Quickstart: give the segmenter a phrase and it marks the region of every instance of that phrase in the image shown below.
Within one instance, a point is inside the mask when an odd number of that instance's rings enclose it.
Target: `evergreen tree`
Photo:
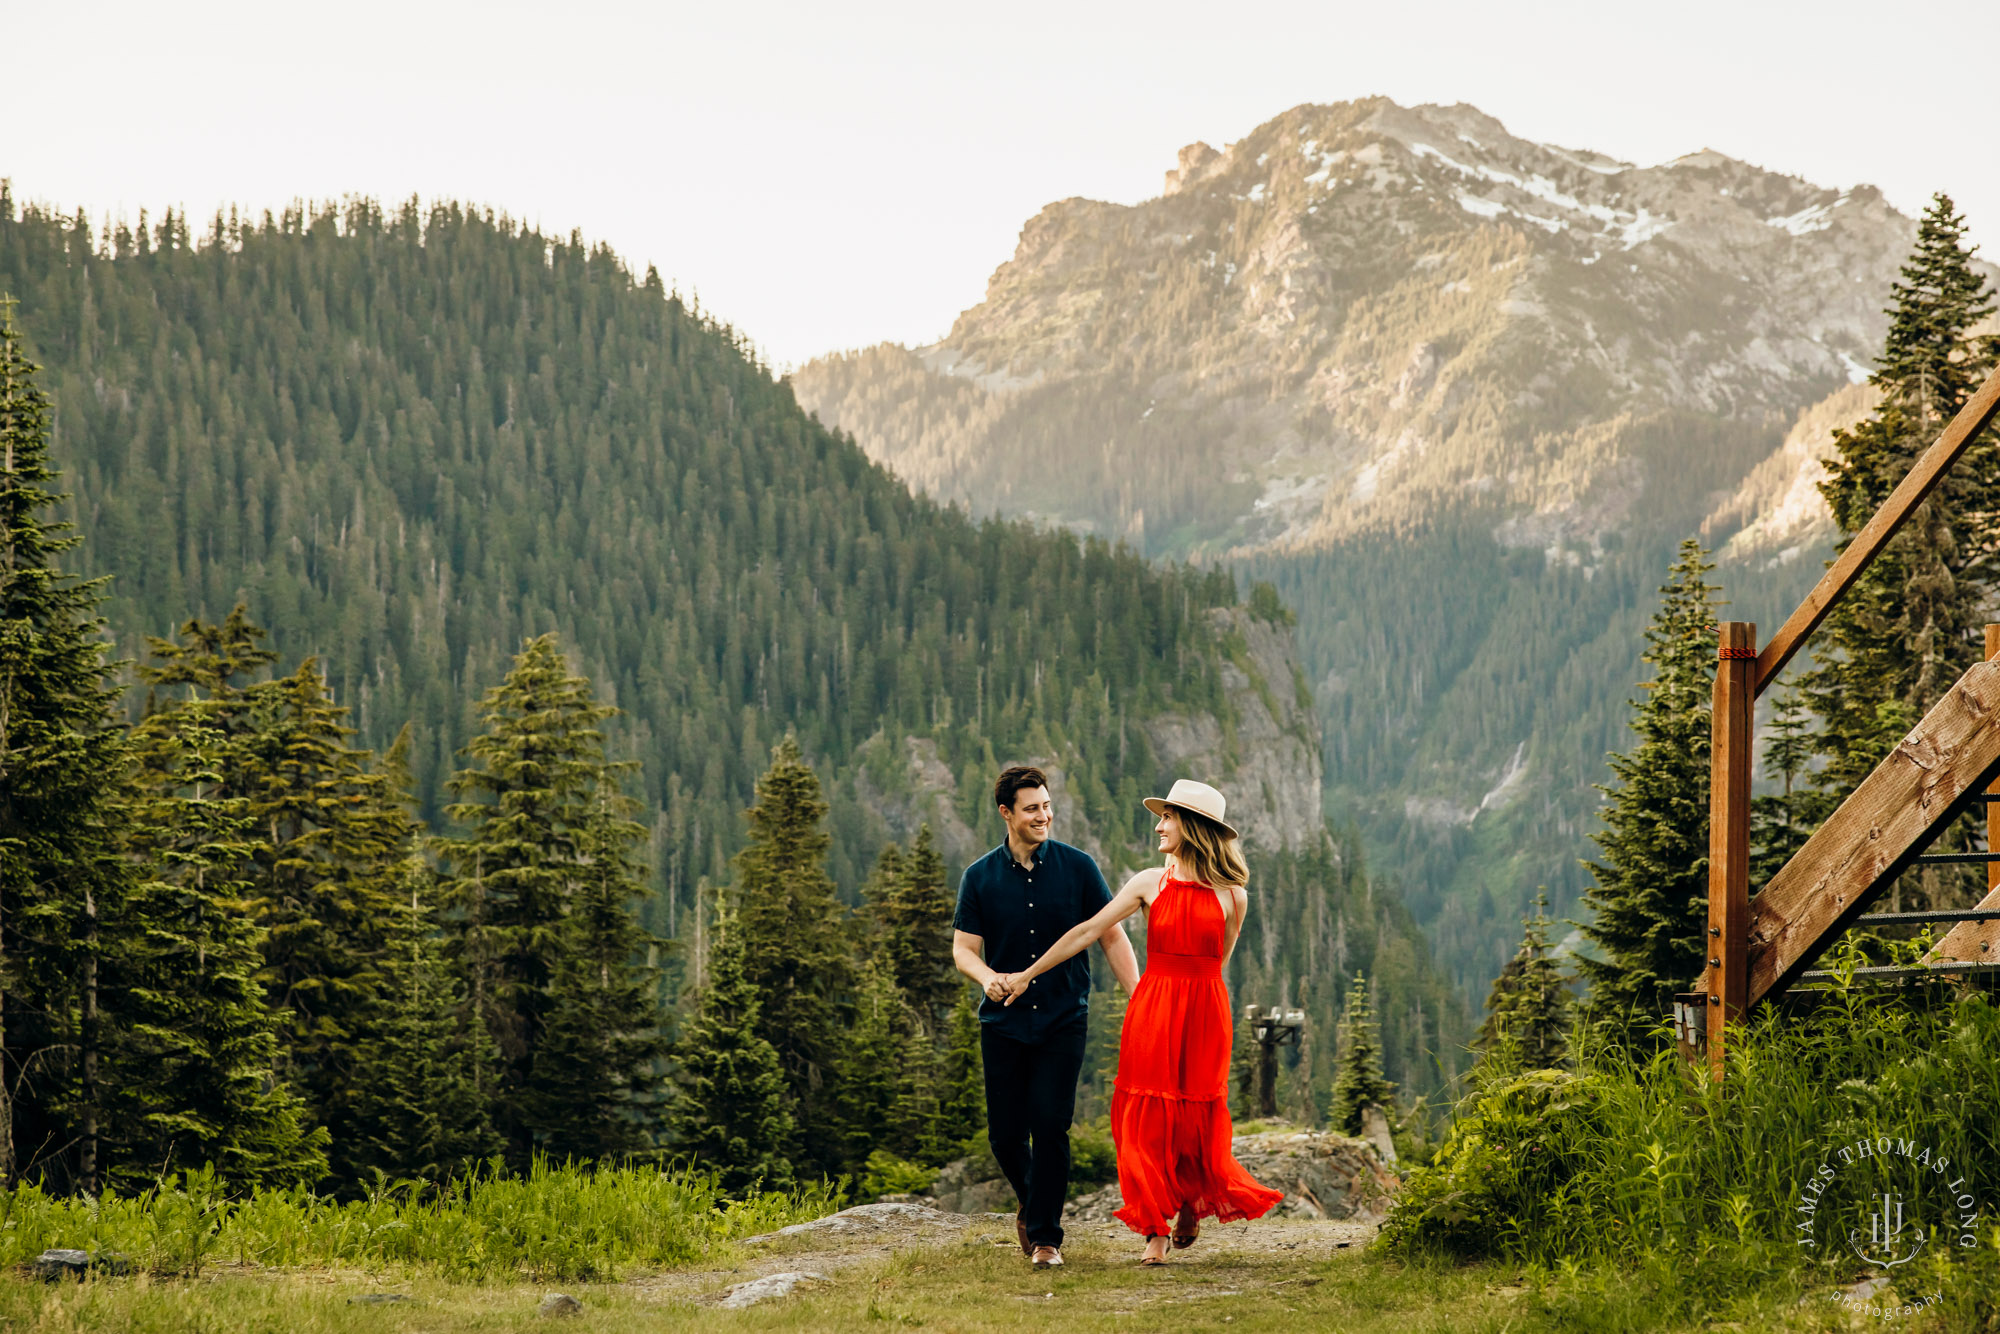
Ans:
[[[405,785],[368,769],[369,753],[350,746],[345,709],[334,705],[314,659],[308,658],[289,676],[249,688],[246,732],[230,767],[231,786],[244,794],[251,846],[246,896],[264,933],[262,977],[271,1009],[282,1017],[281,1068],[338,1143],[351,1133],[346,1106],[365,1079],[353,1061],[353,1045],[375,1006],[391,926],[397,914],[398,866],[415,833]]]
[[[527,641],[503,682],[485,697],[483,732],[463,752],[475,763],[453,775],[450,816],[468,832],[436,842],[451,872],[445,887],[453,957],[468,976],[475,1010],[493,1033],[500,1055],[498,1087],[493,1091],[494,1118],[516,1167],[525,1168],[535,1152],[547,1105],[535,1071],[555,1003],[554,982],[573,935],[568,919],[577,885],[589,879],[602,792],[619,767],[606,761],[599,724],[616,710],[596,703],[589,681],[568,671],[553,634]]]
[[[48,407],[12,322],[12,302],[0,302],[0,1186],[12,1186],[20,1168],[14,1149],[24,1130],[36,1141],[79,1144],[78,1181],[96,1189],[99,1097],[98,922],[120,893],[123,878],[116,860],[119,812],[110,798],[111,783],[124,767],[122,731],[110,716],[116,693],[100,636],[104,580],[81,581],[64,572],[60,559],[81,541],[50,512],[65,499],[48,456]],[[16,1108],[16,1092],[40,1105]],[[44,1067],[32,1082],[23,1075],[36,1064]]]
[[[955,903],[947,884],[943,859],[935,848],[929,824],[923,824],[885,902],[878,909],[885,933],[884,945],[898,986],[929,1035],[939,1033],[959,985],[951,954],[952,926]]]
[[[1797,689],[1786,689],[1777,696],[1767,727],[1763,750],[1765,778],[1779,783],[1779,791],[1752,798],[1752,849],[1750,875],[1753,892],[1777,873],[1833,809],[1827,793],[1811,785],[1811,763],[1816,741],[1803,700]]]
[[[1604,789],[1603,829],[1593,836],[1603,853],[1603,862],[1586,863],[1595,881],[1583,896],[1594,915],[1581,929],[1598,954],[1577,959],[1588,988],[1584,1016],[1607,1040],[1624,1047],[1642,1043],[1668,1012],[1672,994],[1693,984],[1700,974],[1707,909],[1708,802],[1717,596],[1704,576],[1712,567],[1698,541],[1684,541],[1646,635],[1642,660],[1655,670],[1642,700],[1632,702],[1633,750],[1609,757],[1615,781]]]
[[[1524,920],[1523,940],[1515,955],[1496,979],[1486,1002],[1487,1013],[1477,1038],[1485,1057],[1511,1069],[1558,1069],[1566,1063],[1571,1004],[1568,990],[1548,940],[1547,894],[1545,889],[1536,895],[1534,915]]]
[[[820,1172],[837,1172],[846,1162],[846,1137],[835,1081],[842,1023],[841,998],[849,993],[852,974],[842,923],[844,915],[824,866],[828,839],[821,825],[827,809],[817,776],[802,758],[796,740],[788,735],[773,751],[770,765],[757,787],[757,802],[748,810],[749,842],[737,860],[736,893],[746,979],[760,997],[758,1033],[777,1051],[787,1084],[787,1109],[798,1129],[804,1162]]]
[[[1838,805],[1982,654],[1980,628],[1994,588],[2000,545],[2000,448],[1990,432],[1971,447],[1833,609],[1820,632],[1817,665],[1800,680],[1801,694],[1820,722],[1815,751],[1824,763],[1810,775],[1824,811]],[[1920,220],[1916,245],[1892,291],[1889,330],[1872,381],[1883,393],[1875,416],[1835,435],[1835,451],[1822,487],[1846,547],[1995,364],[1995,339],[1971,336],[1971,329],[1995,309],[1985,279],[1971,267],[1975,248],[1964,243],[1964,221],[1940,193]],[[1932,904],[1964,898],[1984,877],[1955,868],[1925,867],[1909,881],[1918,902]],[[1970,819],[1949,832],[1939,847],[1967,850],[1977,836]]]
[[[861,896],[866,910],[855,923],[858,932],[857,945],[863,959],[882,949],[889,932],[893,903],[907,875],[906,859],[902,847],[893,841],[883,846],[870,873],[861,888]]]
[[[468,1174],[502,1150],[501,1140],[491,1125],[487,1102],[497,1051],[485,1026],[471,1011],[468,993],[444,960],[435,904],[434,875],[413,856],[401,868],[407,900],[395,914],[382,967],[383,978],[357,1052],[354,1102],[345,1135],[333,1141],[336,1174],[348,1181],[363,1181],[370,1172],[437,1183]]]
[[[957,1000],[951,1009],[940,1066],[939,1091],[939,1134],[948,1160],[970,1152],[986,1127],[986,1107],[977,992],[969,986],[961,986]]]
[[[248,802],[221,794],[224,737],[211,718],[222,710],[211,701],[196,701],[152,716],[136,730],[137,780],[128,817],[137,881],[119,919],[123,940],[107,954],[107,989],[116,999],[116,1018],[106,1057],[107,1125],[118,1151],[110,1166],[111,1180],[136,1187],[208,1163],[237,1185],[314,1182],[326,1173],[326,1129],[308,1129],[302,1101],[277,1076],[279,1018],[269,1012],[259,980],[261,931],[250,917],[241,872],[250,851]]]
[[[905,1055],[903,1036],[910,1025],[907,1007],[887,959],[880,951],[863,958],[857,973],[853,1019],[845,1040],[838,1083],[848,1163],[864,1163],[874,1151],[885,1149],[905,1158],[909,1155],[892,1143],[892,1127],[897,1119],[900,1067]]]
[[[726,914],[716,922],[708,962],[708,985],[676,1048],[678,1093],[672,1108],[675,1143],[690,1154],[696,1165],[717,1174],[725,1190],[738,1194],[759,1188],[781,1188],[792,1181],[790,1157],[795,1148],[795,1127],[786,1108],[790,1099],[777,1051],[758,1034],[762,1017],[758,992],[745,976],[743,931],[734,917]]]
[[[212,624],[193,617],[180,626],[174,641],[147,636],[148,663],[139,673],[149,689],[144,713],[150,715],[176,701],[211,700],[215,706],[207,710],[209,725],[227,742],[235,742],[248,728],[250,679],[277,660],[279,655],[264,644],[269,632],[249,619],[247,606],[239,600],[222,623]]]
[[[906,1007],[898,1057],[893,1070],[894,1099],[889,1120],[887,1146],[901,1158],[929,1166],[941,1166],[952,1157],[950,1131],[941,1121],[942,1101],[941,1065],[936,1040],[925,1030],[914,1011]]]
[[[1393,1108],[1395,1086],[1384,1077],[1379,1029],[1375,1017],[1365,976],[1357,971],[1350,988],[1339,1032],[1339,1046],[1329,1108],[1329,1125],[1344,1134],[1360,1135],[1364,1128],[1363,1110],[1370,1104],[1380,1105],[1386,1113]]]
[[[556,1158],[606,1159],[652,1145],[657,1128],[648,1122],[656,1110],[657,1060],[663,1052],[654,971],[640,962],[656,939],[639,925],[632,906],[643,891],[643,873],[630,854],[645,830],[628,818],[635,802],[608,789],[600,790],[598,809],[584,840],[586,862],[577,875],[550,992],[550,1008],[543,1042],[535,1057],[527,1120],[538,1149]]]

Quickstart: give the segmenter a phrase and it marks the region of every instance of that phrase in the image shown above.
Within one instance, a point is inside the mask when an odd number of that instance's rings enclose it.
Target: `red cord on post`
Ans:
[[[1751,647],[1739,647],[1721,646],[1718,650],[1719,659],[1727,660],[1756,659],[1759,651]]]

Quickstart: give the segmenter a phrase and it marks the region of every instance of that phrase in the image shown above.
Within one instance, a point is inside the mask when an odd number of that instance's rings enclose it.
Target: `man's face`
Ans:
[[[1008,830],[1009,837],[1014,841],[1032,846],[1046,841],[1050,837],[1053,814],[1052,801],[1046,787],[1023,787],[1015,793],[1013,806],[999,808]]]

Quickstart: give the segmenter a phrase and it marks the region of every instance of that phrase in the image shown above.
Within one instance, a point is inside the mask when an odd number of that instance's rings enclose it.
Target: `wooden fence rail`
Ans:
[[[1707,1055],[1713,1078],[1723,1077],[1726,1025],[1752,1005],[1789,985],[1866,904],[1960,808],[1952,805],[2000,778],[2000,727],[1989,720],[2000,699],[2000,667],[1974,669],[1906,739],[1882,769],[1868,779],[1753,902],[1748,885],[1749,799],[1754,776],[1751,739],[1755,699],[1770,686],[1848,590],[2000,412],[2000,368],[1994,370],[1761,651],[1755,648],[1755,626],[1733,621],[1719,627],[1719,661],[1714,691],[1708,934],[1701,988],[1707,999]],[[1982,942],[1960,928],[1946,938],[1960,952]],[[1989,867],[1989,901],[2000,906],[2000,867]],[[1917,804],[1900,816],[1889,807],[1905,798]],[[2000,947],[2000,931],[1989,931],[1985,953]],[[1685,1021],[1689,1006],[1677,1001],[1676,1018]]]

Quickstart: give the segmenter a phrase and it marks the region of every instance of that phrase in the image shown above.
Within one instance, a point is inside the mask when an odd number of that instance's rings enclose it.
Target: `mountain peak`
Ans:
[[[1292,107],[1220,149],[1199,141],[1180,150],[1159,197],[1128,206],[1081,198],[1049,206],[1024,226],[1016,250],[941,343],[918,354],[891,348],[860,361],[811,363],[793,377],[801,399],[919,487],[978,508],[1029,514],[1176,552],[1312,542],[1465,504],[1492,511],[1503,541],[1595,541],[1641,513],[1691,528],[1773,448],[1798,412],[1847,381],[1881,340],[1883,300],[1915,229],[1871,188],[1832,189],[1704,149],[1655,167],[1525,139],[1471,104],[1408,106],[1376,98]],[[1711,442],[1689,453],[1677,443],[1692,420]]]
[[[1210,165],[1222,160],[1223,155],[1205,142],[1198,141],[1180,149],[1176,167],[1166,173],[1163,195],[1171,195],[1198,177]]]

